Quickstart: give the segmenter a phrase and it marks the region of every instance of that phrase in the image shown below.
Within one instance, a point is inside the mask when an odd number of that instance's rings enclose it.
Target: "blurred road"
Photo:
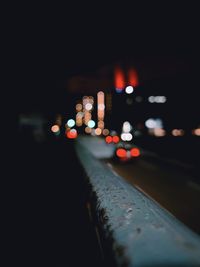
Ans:
[[[114,152],[115,146],[112,144],[106,144],[103,138],[83,136],[79,137],[79,142],[84,146],[96,157],[105,162],[114,173],[122,177],[158,203],[170,212],[177,218],[190,228],[199,234],[200,234],[200,185],[197,181],[196,177],[192,177],[193,173],[192,169],[188,168],[188,165],[181,164],[175,161],[167,161],[166,159],[151,153],[142,150],[141,158],[135,162],[125,162],[115,161],[112,156]]]
[[[132,163],[123,164],[121,163],[117,163],[111,160],[107,163],[110,168],[116,173],[123,177],[130,183],[147,195],[158,202],[160,205],[169,211],[176,217],[196,232],[200,234],[200,185],[191,180],[191,177],[184,173],[184,171],[179,168],[174,168],[174,166],[160,164],[157,162],[150,161],[147,159],[142,159],[142,157],[139,161]]]
[[[185,171],[187,172],[195,178],[197,183],[200,183],[199,171],[200,159],[200,153],[199,155],[200,147],[200,141],[198,136],[186,136],[188,135],[178,138],[170,136],[159,138],[149,136],[138,138],[134,140],[135,144],[143,148],[148,151],[151,151],[157,154],[157,157],[166,159],[169,161],[179,163],[185,167]]]

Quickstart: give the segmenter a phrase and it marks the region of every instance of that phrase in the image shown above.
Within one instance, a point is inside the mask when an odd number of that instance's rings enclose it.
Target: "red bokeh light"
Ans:
[[[106,143],[108,143],[108,144],[112,142],[113,140],[114,139],[110,136],[107,136],[105,139]]]
[[[138,157],[140,154],[140,150],[137,148],[132,148],[130,152],[132,157]]]
[[[121,158],[125,158],[127,153],[125,149],[121,148],[119,148],[118,150],[117,148],[116,155]]]
[[[125,85],[125,80],[124,75],[122,70],[119,66],[115,68],[115,72],[114,76],[115,82],[115,88],[120,89],[122,89],[120,90],[124,89]]]
[[[77,138],[77,131],[75,131],[69,130],[71,131],[66,131],[66,137],[70,139],[73,139]]]
[[[114,143],[118,143],[120,140],[118,136],[113,136],[113,138],[112,138]]]
[[[139,82],[138,79],[138,75],[135,69],[131,68],[128,72],[128,80],[130,85],[134,87],[138,86]]]

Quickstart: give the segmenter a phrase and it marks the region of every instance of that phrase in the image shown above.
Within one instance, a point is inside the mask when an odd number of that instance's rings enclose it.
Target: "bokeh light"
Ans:
[[[104,129],[102,132],[103,135],[105,136],[109,135],[110,131],[108,129]]]
[[[133,93],[134,89],[133,86],[128,86],[125,88],[125,92],[128,94],[129,94]]]
[[[200,128],[197,128],[196,130],[195,128],[193,132],[195,134],[193,135],[200,136]]]
[[[130,152],[131,156],[134,157],[138,157],[140,154],[140,150],[137,148],[132,148]]]
[[[116,155],[121,158],[125,158],[127,154],[126,150],[122,148],[120,148],[116,150]]]
[[[92,130],[90,127],[86,127],[85,130],[86,133],[89,134],[93,131]]]
[[[91,103],[88,103],[85,105],[85,109],[88,111],[92,110],[93,106]]]
[[[54,133],[58,133],[60,131],[60,127],[58,125],[54,125],[51,127],[51,131]]]
[[[70,127],[70,128],[74,126],[75,125],[75,121],[73,119],[69,119],[67,122],[68,127]]]
[[[76,106],[76,111],[79,112],[82,110],[82,104],[78,103]]]
[[[111,142],[112,144],[113,138],[111,136],[107,136],[105,139],[106,143],[110,144]]]
[[[122,133],[121,135],[121,139],[124,141],[131,141],[133,137],[131,133]]]
[[[94,128],[95,126],[95,121],[91,120],[89,120],[88,123],[88,127],[90,128]]]
[[[172,131],[172,135],[175,136],[183,136],[184,134],[184,130],[182,129],[173,129]]]
[[[71,129],[68,131],[66,131],[66,134],[67,138],[72,139],[78,138],[77,137],[77,130],[75,129]]]
[[[96,136],[97,135],[101,135],[102,131],[100,128],[96,128],[95,131]]]
[[[115,135],[116,136],[113,136],[112,140],[114,143],[118,143],[120,140],[120,138],[119,137]]]

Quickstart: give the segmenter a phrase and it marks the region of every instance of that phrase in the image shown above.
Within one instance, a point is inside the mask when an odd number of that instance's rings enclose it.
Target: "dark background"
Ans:
[[[11,75],[14,81],[11,91],[14,101],[14,105],[20,111],[39,110],[47,113],[53,110],[57,110],[65,103],[71,102],[66,86],[66,80],[76,74],[85,74],[108,64],[112,64],[117,61],[134,63],[134,61],[142,61],[144,72],[150,56],[152,66],[158,64],[156,59],[160,59],[160,65],[171,64],[172,68],[179,61],[183,62],[181,69],[176,71],[173,79],[186,79],[187,84],[192,83],[188,90],[195,93],[195,99],[198,92],[199,58],[198,25],[199,20],[196,6],[189,4],[150,4],[144,3],[139,5],[134,2],[130,5],[113,3],[109,5],[104,3],[95,3],[95,5],[77,4],[64,6],[44,5],[27,5],[12,7],[10,21],[12,36],[10,52],[12,56],[9,64],[12,70]],[[170,73],[157,73],[157,80],[161,79],[160,83],[172,77]],[[183,93],[189,86],[176,86],[176,88],[168,88],[176,93]],[[170,57],[169,63],[164,62]]]
[[[8,90],[3,89],[2,93],[6,92],[9,102],[5,109],[6,113],[11,113],[11,119],[16,116],[18,126],[19,115],[39,112],[51,120],[55,118],[55,114],[70,111],[76,97],[66,86],[66,82],[74,75],[84,75],[99,69],[103,66],[120,62],[142,62],[141,69],[144,73],[149,71],[149,65],[158,70],[167,64],[173,69],[177,62],[182,62],[181,67],[172,72],[156,71],[155,75],[145,80],[142,88],[165,88],[164,92],[168,97],[172,94],[183,100],[179,118],[185,117],[196,123],[199,112],[198,98],[199,86],[199,19],[198,8],[189,4],[172,4],[144,3],[139,6],[135,1],[129,5],[125,3],[110,3],[96,2],[92,5],[83,3],[61,6],[53,4],[13,4],[8,7],[6,17],[3,21],[7,43],[5,68],[10,67],[7,82]],[[3,181],[6,181],[4,204],[5,214],[5,240],[4,247],[9,247],[8,254],[15,252],[15,256],[21,261],[26,253],[28,260],[33,259],[39,260],[40,255],[49,262],[54,257],[56,262],[65,262],[70,255],[73,261],[84,246],[87,237],[80,225],[85,213],[83,206],[85,199],[80,168],[77,168],[76,158],[71,144],[55,143],[49,140],[43,145],[37,144],[11,131],[12,138],[8,141],[16,141],[7,152],[8,163]],[[164,112],[173,119],[177,103],[171,103]],[[70,238],[71,248],[66,256],[66,242]],[[74,170],[79,180],[70,180],[71,174]],[[81,226],[87,227],[87,217]],[[79,252],[76,253],[76,246],[79,242]],[[121,111],[121,119],[126,114]],[[68,214],[62,211],[68,209]],[[66,146],[70,152],[66,153]],[[81,255],[85,255],[86,248]],[[84,94],[80,89],[80,95]]]

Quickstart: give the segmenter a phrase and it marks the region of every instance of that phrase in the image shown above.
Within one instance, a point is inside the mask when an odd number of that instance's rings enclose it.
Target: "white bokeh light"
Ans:
[[[167,100],[166,96],[149,96],[148,99],[149,102],[152,103],[165,103]]]
[[[73,119],[69,119],[67,122],[68,127],[70,127],[70,128],[74,126],[75,125],[75,121]]]
[[[88,127],[90,128],[94,128],[95,126],[95,122],[93,120],[89,120],[88,123]]]
[[[154,118],[150,118],[145,121],[145,126],[150,129],[157,128],[163,128],[163,122],[160,118],[152,119]]]
[[[122,127],[123,132],[128,133],[130,132],[132,128],[131,124],[127,121],[126,120],[123,124],[123,129]]]
[[[125,92],[128,94],[129,94],[133,93],[134,89],[133,86],[128,86],[125,88]]]
[[[133,137],[131,133],[122,133],[121,135],[121,139],[124,141],[131,141]]]
[[[85,109],[88,111],[92,110],[93,106],[91,103],[88,103],[85,105]]]
[[[156,126],[156,121],[155,120],[150,118],[151,119],[146,120],[145,122],[145,126],[148,128],[155,128]]]

